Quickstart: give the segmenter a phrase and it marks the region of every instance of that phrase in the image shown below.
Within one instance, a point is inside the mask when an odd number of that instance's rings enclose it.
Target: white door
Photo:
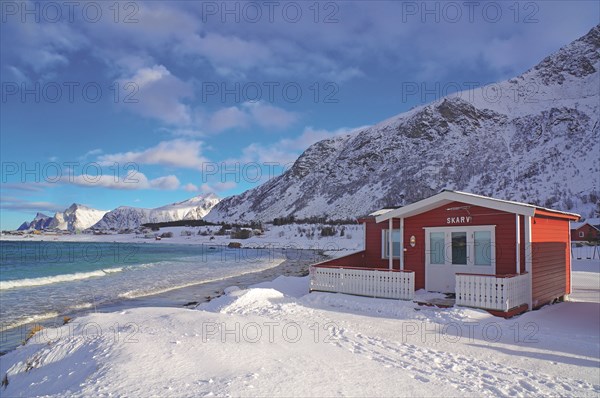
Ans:
[[[455,292],[455,273],[486,274],[495,274],[495,239],[494,226],[477,226],[475,227],[448,227],[426,228],[425,262],[426,274],[425,286],[428,291],[451,293]]]
[[[454,273],[452,265],[446,259],[446,233],[443,231],[432,231],[427,233],[426,242],[426,291],[449,292],[455,291],[452,285],[454,281]]]

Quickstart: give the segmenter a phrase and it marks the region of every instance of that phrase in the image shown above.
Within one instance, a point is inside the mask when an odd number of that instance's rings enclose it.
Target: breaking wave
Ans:
[[[4,290],[27,287],[48,285],[56,283],[68,282],[86,279],[96,277],[101,277],[109,274],[123,271],[123,268],[111,268],[89,272],[75,273],[43,277],[20,279],[16,280],[0,281],[0,290]]]

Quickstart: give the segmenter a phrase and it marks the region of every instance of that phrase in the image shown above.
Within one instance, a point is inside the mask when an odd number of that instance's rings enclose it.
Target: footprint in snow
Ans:
[[[430,381],[429,379],[423,376],[419,375],[414,375],[413,378],[420,381],[424,383],[429,383]]]
[[[528,391],[531,392],[537,392],[538,390],[538,388],[537,388],[526,381],[524,380],[519,380],[519,384]]]

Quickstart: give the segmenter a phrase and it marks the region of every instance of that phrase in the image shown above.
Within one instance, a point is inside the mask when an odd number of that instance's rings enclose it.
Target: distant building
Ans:
[[[596,241],[600,240],[600,218],[593,218],[582,222],[575,222],[571,223],[571,241],[579,242],[586,241]]]

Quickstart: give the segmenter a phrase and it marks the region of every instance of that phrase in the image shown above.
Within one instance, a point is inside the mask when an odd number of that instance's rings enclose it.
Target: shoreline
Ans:
[[[16,349],[21,346],[31,328],[37,325],[47,328],[62,326],[64,317],[68,317],[70,322],[79,317],[94,313],[110,313],[135,308],[162,307],[185,308],[192,309],[199,305],[222,295],[225,288],[232,286],[237,286],[243,289],[251,285],[273,280],[280,276],[306,276],[310,265],[328,258],[314,250],[302,249],[294,249],[295,252],[303,254],[297,258],[290,258],[286,256],[285,260],[273,267],[257,271],[210,281],[199,282],[191,285],[175,288],[167,291],[134,298],[121,298],[117,300],[100,304],[96,307],[87,308],[65,312],[49,318],[24,324],[14,328],[0,330],[0,357]]]
[[[246,239],[233,239],[228,235],[218,235],[212,230],[209,235],[197,234],[201,231],[209,231],[210,227],[161,227],[159,233],[171,232],[174,236],[158,240],[147,238],[140,234],[130,233],[123,234],[117,233],[112,233],[97,235],[86,233],[60,234],[46,233],[17,235],[7,234],[0,234],[0,242],[53,242],[110,243],[128,243],[160,245],[165,244],[178,244],[212,246],[227,246],[230,242],[240,243],[243,248],[305,249],[310,250],[341,251],[354,251],[362,249],[363,226],[358,224],[345,225],[345,235],[325,236],[320,236],[317,229],[318,225],[310,224],[295,224],[293,225],[273,226],[265,230],[264,234],[250,237]],[[309,238],[308,231],[313,231],[313,235]]]

